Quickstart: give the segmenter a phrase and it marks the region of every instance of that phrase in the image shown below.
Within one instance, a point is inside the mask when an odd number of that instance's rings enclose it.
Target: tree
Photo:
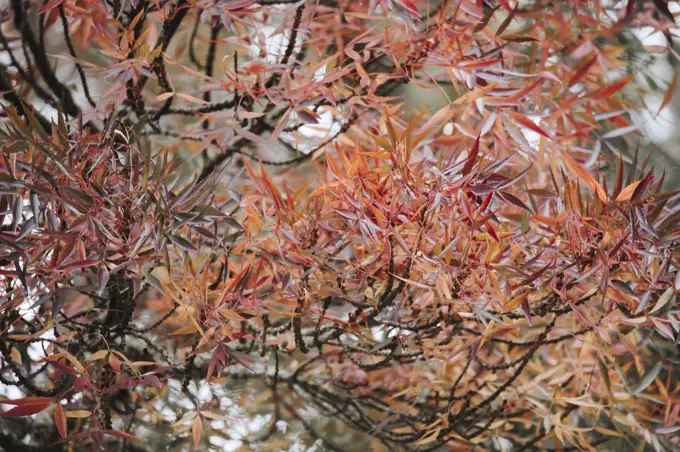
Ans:
[[[11,0],[3,12],[0,88],[3,100],[0,175],[0,378],[4,391],[0,445],[6,450],[34,450],[45,447],[105,450],[223,450],[231,438],[244,450],[317,445],[325,450],[403,450],[596,448],[669,450],[680,446],[676,292],[680,289],[677,195],[633,151],[641,136],[629,115],[636,102],[635,74],[643,69],[629,52],[630,26],[647,25],[664,32],[672,45],[673,16],[665,2],[515,1],[152,0]],[[437,107],[404,103],[406,88],[437,97]],[[258,413],[263,432],[236,435],[233,428]],[[675,78],[661,107],[669,104]]]

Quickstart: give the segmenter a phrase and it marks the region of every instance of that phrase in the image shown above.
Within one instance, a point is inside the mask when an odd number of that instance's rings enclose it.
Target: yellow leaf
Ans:
[[[525,293],[519,295],[511,300],[505,305],[503,306],[506,313],[507,312],[511,312],[519,306],[520,306],[521,302],[528,297],[529,293],[530,292],[523,292]]]
[[[86,418],[91,416],[92,412],[91,411],[83,410],[71,410],[69,411],[65,411],[65,416],[68,418]]]
[[[184,327],[178,329],[168,334],[171,335],[180,335],[191,334],[197,331],[197,330],[193,324],[191,324]]]
[[[99,350],[84,360],[87,361],[93,361],[101,359],[107,356],[109,352],[108,350]]]
[[[616,201],[625,201],[630,200],[634,192],[637,187],[641,182],[641,180],[632,183],[624,188],[619,194],[616,199]]]

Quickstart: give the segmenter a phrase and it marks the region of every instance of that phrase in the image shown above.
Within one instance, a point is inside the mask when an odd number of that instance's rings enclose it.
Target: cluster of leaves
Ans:
[[[345,450],[329,432],[329,420],[339,420],[376,448],[429,450],[474,447],[497,450],[569,447],[592,451],[597,447],[671,449],[680,445],[677,361],[680,215],[674,192],[664,192],[663,179],[611,143],[633,147],[638,129],[630,118],[634,69],[620,40],[630,25],[651,25],[670,36],[672,14],[663,2],[629,2],[621,8],[580,0],[559,2],[386,0],[365,2],[286,0],[10,1],[11,36],[0,35],[9,64],[0,64],[0,89],[4,98],[0,172],[0,380],[6,395],[0,446],[9,449],[57,444],[141,450],[165,440],[165,447],[222,448],[237,407],[270,414],[263,434],[240,438],[244,447],[288,447],[277,441],[320,441],[325,449]],[[405,86],[439,93],[443,106],[413,116],[399,96]],[[46,46],[53,35],[63,41],[74,79],[60,80]],[[305,435],[287,433],[280,422],[298,424]],[[20,418],[35,415],[39,429]],[[607,178],[600,165],[618,168]]]

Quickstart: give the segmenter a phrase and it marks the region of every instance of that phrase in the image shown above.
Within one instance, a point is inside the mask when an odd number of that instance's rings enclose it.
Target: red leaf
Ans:
[[[574,76],[570,79],[568,83],[568,87],[570,88],[578,82],[582,78],[586,75],[594,63],[595,63],[598,57],[595,56],[590,60],[581,68],[576,72]]]
[[[84,438],[90,436],[91,432],[89,431],[84,431],[86,432],[81,432],[77,434],[72,435],[55,442],[49,445],[48,447],[51,447],[55,445],[67,443],[73,441]]]
[[[633,74],[608,86],[595,91],[589,96],[593,99],[597,100],[607,98],[621,90],[624,87],[636,76]]]
[[[486,227],[488,232],[491,236],[496,242],[500,242],[500,241],[497,234],[495,230],[489,222],[486,222],[485,225]]]
[[[479,153],[480,137],[479,134],[469,154],[469,156],[462,170],[462,175],[467,175],[472,169],[477,158]]]
[[[130,434],[121,431],[115,430],[101,430],[102,433],[134,441],[139,441],[140,439]]]
[[[529,305],[526,297],[521,301],[520,305],[522,312],[529,322],[531,325],[531,315]]]
[[[0,404],[17,405],[35,404],[44,403],[52,403],[55,401],[49,397],[39,397],[28,397],[20,399],[10,400],[0,400]]]
[[[416,5],[412,2],[409,0],[397,0],[398,3],[406,9],[411,17],[411,18],[415,19],[419,19],[421,16]]]
[[[63,0],[52,0],[47,3],[38,11],[37,15],[41,15],[49,11],[63,3]]]
[[[539,126],[531,120],[525,116],[519,113],[512,111],[507,111],[507,114],[511,116],[515,121],[521,125],[534,131],[535,132],[548,138],[550,138],[549,134]]]
[[[20,399],[12,402],[17,406],[5,412],[0,413],[0,417],[30,416],[31,415],[36,414],[44,410],[51,405],[55,401],[52,399],[43,400],[39,401],[31,400],[27,402],[20,402],[26,399]]]
[[[55,424],[59,433],[62,438],[67,438],[67,420],[65,415],[64,410],[61,404],[58,404],[55,411],[54,415],[55,419]]]

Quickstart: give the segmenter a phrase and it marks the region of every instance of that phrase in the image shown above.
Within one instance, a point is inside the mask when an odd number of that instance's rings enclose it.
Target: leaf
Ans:
[[[168,334],[171,335],[179,335],[192,334],[196,332],[197,331],[196,327],[192,324],[189,325],[181,328],[180,328]]]
[[[675,72],[673,77],[668,87],[660,106],[657,112],[657,115],[661,113],[661,112],[671,101],[676,90],[677,81],[678,77],[678,72]]]
[[[99,295],[101,296],[105,289],[110,277],[109,272],[105,265],[103,265],[98,269],[97,280],[97,290]]]
[[[107,356],[109,352],[108,350],[99,350],[88,357],[84,359],[86,360],[84,361],[93,361],[101,359]]]
[[[662,363],[663,362],[659,361],[650,369],[645,373],[638,384],[630,391],[631,395],[637,394],[645,390],[656,378],[660,372],[662,367]]]
[[[434,431],[428,434],[427,433],[422,436],[419,440],[419,441],[414,444],[419,445],[425,445],[437,440],[441,431],[441,427],[437,427]]]
[[[639,180],[635,182],[634,182],[627,186],[622,190],[621,191],[616,198],[616,201],[627,201],[631,199],[637,187],[642,181],[643,180]]]
[[[601,408],[604,406],[593,402],[586,401],[583,399],[589,398],[591,394],[586,394],[580,397],[566,398],[562,398],[561,400],[573,405],[585,407],[596,408]]]
[[[17,347],[13,347],[11,350],[11,357],[14,362],[19,365],[22,365],[23,362],[21,354]]]
[[[501,24],[498,29],[495,36],[499,36],[503,34],[514,18],[519,3],[517,3],[510,13],[506,18]]]
[[[574,86],[582,78],[586,75],[592,66],[597,60],[597,56],[594,56],[583,66],[579,69],[569,81],[567,85],[570,88]]]
[[[668,0],[653,0],[654,5],[658,12],[659,12],[671,21],[675,26],[675,19],[668,6]]]
[[[179,248],[184,251],[198,251],[198,249],[191,244],[188,240],[178,235],[172,234],[167,234],[171,241]]]
[[[175,93],[173,92],[166,92],[159,95],[153,99],[153,102],[161,102],[166,100],[175,95]]]
[[[140,439],[135,436],[121,431],[116,430],[112,430],[104,429],[106,430],[101,430],[101,434],[102,433],[132,441],[140,441]]]
[[[62,438],[66,438],[68,436],[67,427],[67,421],[62,404],[57,404],[54,415],[55,420],[55,424],[57,428],[59,434]]]
[[[488,23],[495,12],[499,9],[501,5],[496,5],[495,7],[491,8],[489,8],[479,23],[475,26],[473,30],[475,33],[479,32],[485,28]]]
[[[613,287],[623,293],[628,295],[632,297],[636,297],[635,293],[628,284],[622,281],[618,280],[611,280],[610,282]]]
[[[480,140],[480,136],[478,135],[462,170],[462,175],[466,175],[470,172],[474,165],[478,156],[479,152]]]
[[[628,126],[614,129],[602,135],[600,138],[604,140],[605,139],[613,138],[625,135],[638,129],[640,127],[636,124]]]
[[[405,8],[409,15],[412,19],[418,19],[421,17],[416,5],[411,1],[409,0],[394,0],[397,2],[402,6]]]
[[[296,111],[297,116],[303,123],[308,124],[319,124],[320,118],[318,114],[309,109],[301,109]]]
[[[571,173],[578,178],[584,181],[598,197],[603,203],[606,203],[608,199],[607,193],[601,185],[592,175],[575,161],[568,153],[564,152],[562,155],[563,161]]]
[[[530,208],[518,198],[514,195],[508,192],[500,191],[496,193],[503,199],[509,203],[514,205],[529,212],[533,212]]]
[[[506,112],[514,121],[523,126],[547,138],[550,138],[550,135],[533,121],[525,116],[517,112],[511,110]]]
[[[194,450],[197,450],[202,432],[203,428],[202,420],[201,420],[200,416],[195,416],[192,426],[192,434],[194,446]]]
[[[598,367],[604,383],[607,390],[610,395],[612,394],[611,387],[611,383],[607,366],[600,356],[598,354]]]
[[[353,220],[357,220],[358,216],[354,213],[350,211],[345,210],[335,209],[335,212],[343,217],[347,219]]]
[[[188,103],[195,103],[203,105],[205,105],[209,103],[203,99],[192,96],[187,94],[179,93],[175,93],[176,97],[177,97]]]
[[[619,91],[629,83],[630,83],[637,74],[633,74],[612,84],[607,87],[602,88],[590,94],[590,98],[597,100],[610,97]]]
[[[55,402],[52,398],[36,397],[27,397],[27,398],[10,401],[2,401],[1,403],[10,403],[17,406],[5,412],[0,413],[0,417],[6,417],[29,416],[41,412]]]
[[[648,313],[651,314],[660,310],[674,297],[675,293],[673,287],[669,287],[659,298],[653,309]]]
[[[234,420],[226,416],[210,412],[205,411],[201,411],[200,414],[205,417],[211,419],[225,421],[229,422]]]
[[[121,371],[121,361],[112,354],[108,354],[108,362],[111,367],[116,373],[120,373]]]
[[[66,418],[86,418],[92,416],[92,412],[87,410],[66,410],[65,413]]]
[[[45,4],[37,13],[37,15],[42,15],[63,3],[63,0],[51,0]]]

